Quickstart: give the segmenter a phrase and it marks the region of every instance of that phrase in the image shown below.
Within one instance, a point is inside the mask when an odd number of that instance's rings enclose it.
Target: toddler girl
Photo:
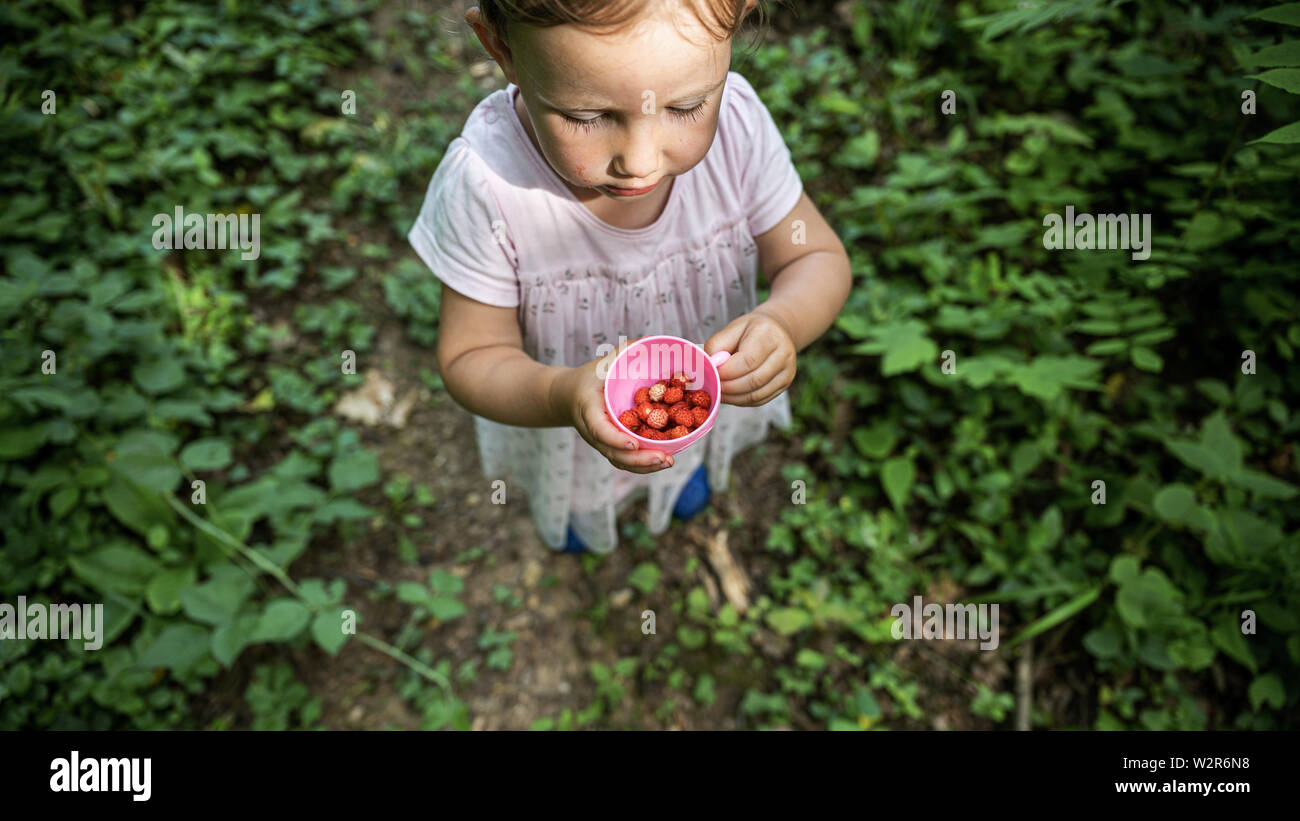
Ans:
[[[784,429],[791,423],[787,389],[796,374],[796,354],[827,329],[847,299],[852,274],[843,246],[807,196],[772,117],[744,78],[729,70],[732,38],[758,0],[645,1],[566,0],[485,0],[465,16],[509,82],[477,105],[435,171],[409,241],[443,286],[437,357],[447,392],[474,415],[484,474],[524,491],[544,541],[554,549],[614,550],[617,514],[640,492],[649,493],[648,529],[661,534],[687,481],[701,481],[705,463],[713,490],[725,491],[733,455],[764,438],[771,422]],[[732,356],[719,368],[721,403],[714,426],[698,443],[674,456],[637,446],[608,416],[603,403],[603,370],[631,339],[660,334],[678,336]],[[758,304],[755,277],[761,267],[771,285],[770,299]]]

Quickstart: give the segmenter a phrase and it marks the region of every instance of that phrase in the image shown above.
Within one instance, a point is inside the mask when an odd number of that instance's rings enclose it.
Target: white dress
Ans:
[[[578,366],[597,358],[599,345],[651,334],[675,335],[702,344],[731,320],[756,308],[758,256],[753,238],[776,226],[797,204],[803,187],[776,125],[747,80],[730,71],[724,89],[716,137],[703,161],[675,180],[662,214],[650,227],[624,230],[604,223],[578,201],[533,146],[515,112],[513,83],[481,100],[437,167],[409,240],[434,275],[459,292],[490,305],[517,307],[526,353],[544,365]],[[648,493],[648,529],[657,535],[667,529],[678,494],[703,460],[714,492],[726,492],[733,456],[767,437],[769,423],[788,430],[791,420],[788,396],[784,394],[754,409],[723,404],[709,434],[674,457],[675,467],[644,475],[616,469],[571,428],[520,428],[475,416],[479,453],[486,478],[507,481],[507,504],[525,498],[544,541],[555,550],[564,546],[568,526],[595,553],[611,552],[618,544],[617,515],[639,496]]]

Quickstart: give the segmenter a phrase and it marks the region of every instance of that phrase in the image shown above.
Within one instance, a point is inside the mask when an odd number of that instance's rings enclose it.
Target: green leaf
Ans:
[[[332,461],[328,469],[328,478],[332,489],[338,492],[348,492],[358,490],[374,484],[379,481],[380,473],[377,456],[368,450],[358,449],[338,455]]]
[[[218,470],[226,467],[231,463],[232,457],[230,446],[226,441],[218,438],[206,438],[190,443],[181,451],[180,460],[183,466],[193,471],[203,471]]]
[[[1097,586],[1074,597],[1033,622],[1009,642],[1008,646],[1014,646],[1022,641],[1037,635],[1067,620],[1089,606],[1099,597],[1102,587]]]
[[[146,394],[157,395],[169,392],[182,386],[186,380],[185,370],[175,359],[161,358],[139,363],[131,373],[135,382]]]
[[[1300,26],[1300,3],[1288,3],[1267,8],[1247,16],[1245,19],[1256,19],[1264,21],[1280,23],[1287,25]]]
[[[1248,75],[1246,79],[1258,79],[1267,84],[1293,94],[1300,94],[1300,69],[1290,68],[1280,68],[1269,70],[1256,75]]]
[[[442,621],[446,621],[463,616],[467,611],[466,606],[456,598],[449,596],[434,596],[429,599],[427,606],[434,617]]]
[[[335,607],[319,613],[312,623],[312,634],[316,642],[332,656],[336,655],[346,641],[348,635],[343,632],[343,608]]]
[[[1166,448],[1184,463],[1211,478],[1220,479],[1226,479],[1229,475],[1229,468],[1225,460],[1221,455],[1199,443],[1183,440],[1165,442]]]
[[[788,636],[798,632],[808,626],[811,622],[810,615],[803,609],[787,607],[774,610],[767,614],[766,621],[775,630],[783,635]]]
[[[259,615],[254,613],[242,613],[231,621],[216,628],[212,634],[211,647],[213,655],[224,667],[229,668],[245,646],[253,642],[253,634],[258,625]]]
[[[1285,702],[1285,691],[1281,680],[1276,674],[1270,673],[1255,678],[1248,690],[1248,694],[1252,709],[1257,711],[1265,704],[1273,709],[1281,709]]]
[[[322,579],[312,579],[303,580],[299,585],[299,591],[302,597],[310,604],[314,606],[325,606],[340,603],[346,591],[346,586],[342,579],[334,579],[327,590]]]
[[[1163,367],[1163,361],[1161,357],[1149,348],[1135,346],[1130,351],[1131,360],[1136,367],[1149,372],[1160,372]]]
[[[298,635],[308,624],[311,619],[310,610],[298,600],[286,597],[282,597],[269,602],[259,618],[255,627],[251,633],[250,641],[257,642],[269,641],[274,642],[287,641]]]
[[[1300,66],[1300,41],[1289,41],[1264,48],[1246,58],[1242,63],[1252,66],[1278,66],[1295,67]]]
[[[246,576],[226,576],[180,591],[181,606],[191,619],[213,625],[225,624],[232,619],[243,603],[254,590],[254,582]]]
[[[52,517],[56,520],[61,518],[69,512],[77,503],[80,499],[80,489],[74,485],[69,485],[61,488],[49,498],[49,506]]]
[[[851,435],[855,445],[862,454],[870,459],[882,459],[891,451],[899,436],[899,428],[897,424],[890,420],[885,419],[867,428],[855,428]]]
[[[1101,366],[1100,362],[1082,356],[1040,356],[1028,365],[1017,365],[1011,371],[1011,380],[1023,393],[1048,401],[1057,398],[1065,388],[1098,389],[1095,378]]]
[[[1183,594],[1159,568],[1149,567],[1139,575],[1120,585],[1116,598],[1116,609],[1120,616],[1130,627],[1141,629],[1167,627],[1183,615]]]
[[[1230,476],[1230,481],[1255,493],[1263,498],[1289,499],[1295,496],[1299,490],[1293,485],[1275,478],[1268,474],[1246,468],[1241,468]]]
[[[798,653],[795,660],[797,665],[803,667],[815,670],[823,669],[828,664],[824,656],[809,648],[803,648]]]
[[[191,624],[176,624],[166,627],[158,637],[136,660],[135,666],[143,668],[167,668],[178,674],[185,674],[210,648],[209,629]]]
[[[174,491],[182,476],[181,470],[169,453],[149,440],[138,439],[119,446],[114,452],[114,457],[110,464],[111,469],[118,474],[127,478],[146,489],[159,492],[170,493]]]
[[[645,594],[651,593],[658,583],[661,573],[658,567],[650,563],[641,563],[628,575],[628,583]]]
[[[906,457],[899,457],[886,461],[881,471],[881,482],[888,497],[896,510],[901,510],[908,500],[916,473],[915,467],[911,459]]]
[[[1185,485],[1176,483],[1165,486],[1155,494],[1152,505],[1158,516],[1167,522],[1193,528],[1200,531],[1207,531],[1214,525],[1213,519],[1198,503],[1193,489]]]
[[[867,331],[872,341],[861,343],[852,349],[857,353],[883,354],[881,369],[882,375],[889,376],[912,371],[936,360],[939,352],[937,345],[926,336],[926,325],[918,319],[873,326]]]
[[[399,600],[406,603],[426,607],[431,597],[429,590],[424,585],[410,581],[403,581],[398,584],[396,592]]]
[[[197,571],[192,565],[183,567],[164,568],[151,578],[146,589],[146,600],[149,606],[156,614],[169,615],[180,610],[180,591],[195,584],[197,577]]]
[[[14,460],[26,458],[37,451],[48,440],[48,425],[41,424],[25,427],[7,427],[0,431],[0,460]]]
[[[1243,460],[1243,448],[1240,440],[1234,436],[1228,424],[1226,415],[1222,409],[1218,409],[1204,420],[1201,433],[1202,445],[1219,455],[1230,473],[1236,472],[1241,468]]]
[[[1214,627],[1211,631],[1211,637],[1215,645],[1227,655],[1245,666],[1253,673],[1258,673],[1257,665],[1245,636],[1241,633],[1241,623],[1232,613],[1226,613],[1219,616]]]
[[[1227,217],[1216,212],[1207,210],[1198,212],[1186,227],[1184,235],[1187,250],[1194,252],[1204,251],[1218,246],[1244,233],[1244,227],[1241,221],[1233,217]]]
[[[75,554],[68,556],[68,562],[74,573],[84,581],[99,590],[133,596],[140,594],[161,567],[156,559],[138,548],[118,542],[85,555]]]
[[[1300,120],[1276,129],[1261,137],[1249,142],[1248,146],[1256,143],[1279,144],[1291,144],[1300,143]]]

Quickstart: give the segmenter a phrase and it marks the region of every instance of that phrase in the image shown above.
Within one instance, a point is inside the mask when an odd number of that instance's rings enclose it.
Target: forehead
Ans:
[[[617,31],[599,32],[570,25],[541,28],[519,25],[512,43],[519,72],[527,75],[535,93],[551,104],[568,109],[603,109],[641,106],[644,91],[653,91],[662,102],[701,96],[722,82],[730,63],[731,41],[717,42],[689,9],[681,8],[674,13],[647,14]]]

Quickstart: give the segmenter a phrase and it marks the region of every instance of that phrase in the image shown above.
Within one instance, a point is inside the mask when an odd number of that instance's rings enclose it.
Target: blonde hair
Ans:
[[[636,19],[645,9],[647,0],[479,0],[478,5],[489,28],[503,40],[508,41],[509,24],[520,23],[542,28],[568,24],[591,29],[617,30]],[[733,37],[741,28],[746,16],[747,0],[683,0],[684,4],[691,9],[711,36],[720,41]],[[756,0],[760,26],[765,18],[764,0]]]

